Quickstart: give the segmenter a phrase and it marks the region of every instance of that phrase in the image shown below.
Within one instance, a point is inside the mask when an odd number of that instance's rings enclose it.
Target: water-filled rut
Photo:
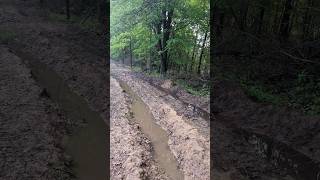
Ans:
[[[168,175],[170,179],[175,180],[183,180],[183,173],[179,170],[177,161],[170,150],[168,144],[168,136],[165,130],[162,129],[155,121],[148,107],[141,99],[137,94],[133,92],[129,86],[124,82],[116,78],[119,83],[121,87],[130,97],[132,99],[131,110],[134,120],[138,123],[141,128],[142,132],[147,135],[151,142],[153,147],[153,153],[154,159],[157,163],[165,172]]]
[[[77,179],[82,180],[94,179],[99,180],[107,179],[107,145],[108,141],[107,136],[106,125],[99,113],[92,110],[85,99],[72,91],[60,76],[54,71],[50,69],[44,64],[34,58],[31,54],[21,51],[17,48],[12,48],[15,53],[28,64],[36,81],[44,88],[52,100],[58,103],[61,108],[72,122],[83,123],[81,126],[73,129],[73,135],[64,137],[65,152],[71,156],[73,164],[72,168]],[[18,47],[17,45],[13,47]]]

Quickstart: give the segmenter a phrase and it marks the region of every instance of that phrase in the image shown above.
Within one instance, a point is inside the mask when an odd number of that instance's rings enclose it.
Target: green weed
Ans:
[[[5,44],[7,44],[11,41],[16,37],[16,34],[14,32],[10,31],[0,31],[0,43]]]
[[[205,86],[206,87],[200,87],[196,88],[187,83],[186,81],[179,79],[180,80],[176,80],[176,83],[182,87],[188,92],[191,94],[198,96],[208,96],[210,91],[209,87]]]

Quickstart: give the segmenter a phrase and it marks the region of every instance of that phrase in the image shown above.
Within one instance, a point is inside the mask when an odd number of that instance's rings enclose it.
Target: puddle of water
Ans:
[[[103,180],[107,179],[108,168],[107,159],[107,145],[109,141],[107,130],[107,126],[100,116],[98,112],[92,111],[85,100],[80,96],[71,91],[65,82],[61,78],[60,76],[43,64],[38,61],[33,59],[31,55],[17,50],[16,54],[28,62],[35,78],[40,85],[45,88],[52,99],[57,102],[71,120],[77,122],[85,122],[85,126],[74,129],[73,135],[64,139],[67,153],[72,157],[74,165],[73,169],[78,180]]]
[[[131,108],[134,116],[134,120],[139,124],[141,128],[143,133],[147,135],[151,142],[153,146],[154,154],[154,159],[172,180],[184,180],[182,172],[178,168],[178,164],[176,160],[170,150],[168,144],[169,139],[167,134],[159,125],[155,123],[155,121],[146,104],[132,91],[130,87],[121,80],[117,79],[121,87],[129,94],[133,101]]]

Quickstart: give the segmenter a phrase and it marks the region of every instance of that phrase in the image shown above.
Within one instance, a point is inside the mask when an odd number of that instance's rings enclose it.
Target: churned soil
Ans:
[[[111,138],[110,147],[110,156],[111,178],[116,180],[117,179],[125,179],[129,180],[134,179],[168,179],[166,175],[158,168],[153,159],[152,154],[152,148],[149,140],[141,131],[138,124],[133,121],[130,116],[130,97],[126,95],[122,89],[117,81],[113,78],[111,78],[110,83],[110,97],[111,105],[110,134]]]
[[[144,81],[136,77],[127,69],[113,63],[111,65],[111,75],[125,82],[142,100],[149,108],[157,124],[161,126],[168,134],[169,139],[168,144],[171,151],[178,162],[179,166],[183,173],[185,179],[210,179],[210,141],[209,137],[201,134],[196,127],[190,124],[186,121],[184,116],[178,114],[170,104],[162,98],[165,94]]]

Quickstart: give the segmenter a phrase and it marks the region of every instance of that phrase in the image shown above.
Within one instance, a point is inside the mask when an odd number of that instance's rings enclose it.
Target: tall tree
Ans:
[[[290,31],[290,22],[291,14],[293,7],[294,1],[296,0],[286,0],[285,2],[283,14],[283,15],[281,20],[280,29],[279,35],[280,33],[280,38],[286,41],[289,37]]]

